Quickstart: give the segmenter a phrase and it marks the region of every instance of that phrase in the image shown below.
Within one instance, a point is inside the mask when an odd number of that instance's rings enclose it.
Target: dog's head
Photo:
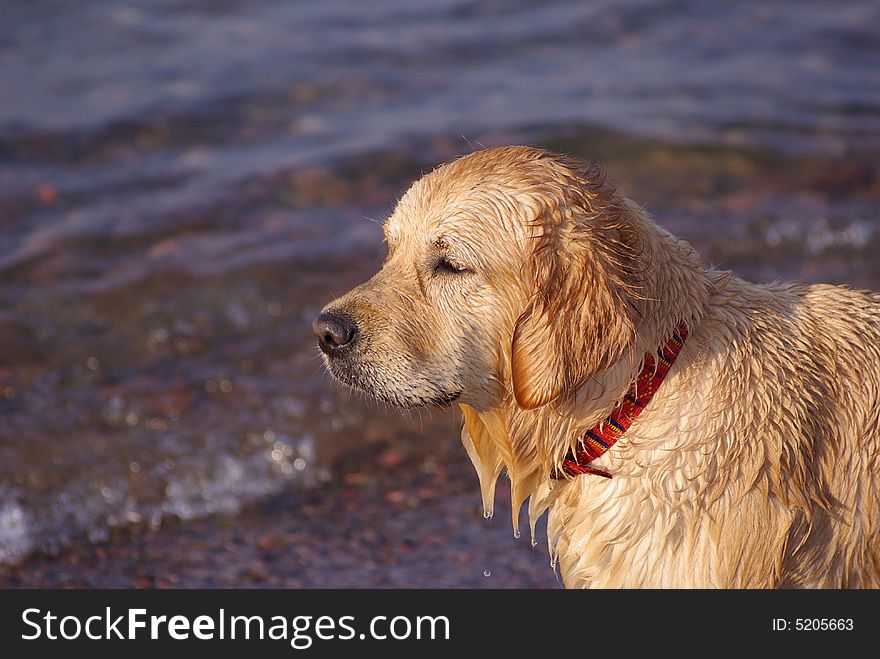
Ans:
[[[521,408],[538,408],[579,387],[593,374],[615,362],[634,339],[631,262],[640,247],[625,203],[607,183],[598,167],[525,146],[478,151],[439,168],[413,184],[384,225],[389,256],[375,277],[326,306],[312,325],[329,370],[343,382],[397,406],[445,405],[457,399],[477,409],[490,407],[512,394]]]

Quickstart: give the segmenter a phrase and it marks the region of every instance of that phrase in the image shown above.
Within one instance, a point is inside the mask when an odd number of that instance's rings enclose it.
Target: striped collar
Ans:
[[[590,463],[604,454],[616,443],[651,400],[659,388],[679,354],[688,335],[686,323],[682,322],[669,340],[657,350],[656,359],[650,354],[645,355],[644,366],[639,375],[629,388],[624,398],[605,419],[586,432],[576,447],[568,452],[559,469],[555,470],[551,476],[555,479],[577,476],[581,474],[591,474],[611,479],[611,474],[606,471],[590,466]]]

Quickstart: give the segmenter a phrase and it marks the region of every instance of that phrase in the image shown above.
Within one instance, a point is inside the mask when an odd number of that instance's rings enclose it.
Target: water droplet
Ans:
[[[213,380],[206,381],[204,386],[206,391],[209,393],[215,393],[217,390],[217,383]]]
[[[141,468],[138,462],[134,461],[130,463],[130,468],[131,472],[135,473],[139,473]]]
[[[100,361],[96,357],[92,356],[86,360],[86,365],[88,369],[93,371],[97,370],[100,366]]]
[[[490,511],[486,511],[485,513],[484,511],[484,517],[487,521],[488,520],[492,519],[493,515],[494,514]]]
[[[531,542],[531,546],[534,548],[535,547],[537,547],[538,543],[537,541],[533,539]]]
[[[519,530],[518,529],[514,531],[514,538],[519,539],[521,536],[521,534]]]
[[[491,576],[491,572],[489,569],[485,569],[483,573],[485,577],[489,577]]]
[[[554,556],[550,561],[550,567],[555,570],[556,566],[556,559]]]
[[[233,387],[231,381],[227,380],[228,379],[224,379],[220,381],[219,388],[221,392],[226,393],[230,393]]]
[[[304,459],[300,458],[296,458],[294,461],[293,465],[295,469],[299,471],[303,471],[306,467],[306,463]]]

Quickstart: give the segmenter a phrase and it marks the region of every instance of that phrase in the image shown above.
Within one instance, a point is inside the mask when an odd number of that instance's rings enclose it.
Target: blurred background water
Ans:
[[[367,436],[432,422],[382,410],[329,384],[317,356],[308,323],[324,302],[371,274],[384,256],[377,225],[410,182],[440,162],[483,145],[531,142],[605,162],[624,193],[643,203],[670,230],[692,241],[710,262],[758,281],[784,277],[880,287],[880,3],[871,0],[710,3],[701,0],[489,1],[454,0],[299,3],[282,0],[4,1],[0,7],[0,562],[15,563],[33,552],[57,552],[72,543],[105,541],[115,527],[160,525],[216,513],[235,514],[244,505],[292,488],[312,487],[332,477],[334,458]]]

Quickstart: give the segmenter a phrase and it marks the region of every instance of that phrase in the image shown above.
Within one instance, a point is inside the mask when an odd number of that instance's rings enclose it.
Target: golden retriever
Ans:
[[[841,286],[780,283],[757,285],[706,267],[692,247],[659,227],[635,204],[619,195],[597,166],[530,147],[504,147],[475,152],[436,169],[413,184],[384,225],[389,256],[376,276],[328,305],[312,325],[330,372],[344,383],[401,407],[458,403],[464,414],[462,441],[479,475],[485,512],[491,515],[496,479],[505,470],[511,485],[514,527],[526,498],[532,522],[547,510],[549,549],[566,587],[878,587],[880,577],[880,295]],[[608,451],[594,458],[583,475],[563,471],[565,460],[576,463],[591,429],[599,433],[637,392],[642,375],[650,380],[665,358],[660,351],[677,332],[687,336],[664,381],[635,414],[620,421],[629,426]]]

